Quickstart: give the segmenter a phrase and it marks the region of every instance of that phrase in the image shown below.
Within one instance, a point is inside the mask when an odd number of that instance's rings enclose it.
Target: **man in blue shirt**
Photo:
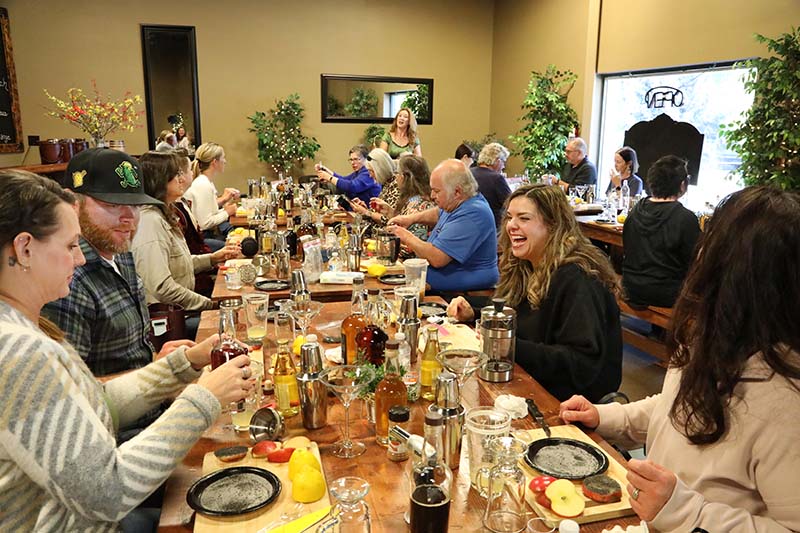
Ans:
[[[328,182],[336,186],[336,192],[346,195],[349,199],[360,198],[366,205],[370,205],[370,199],[377,196],[381,193],[382,187],[370,175],[365,165],[368,149],[363,145],[356,145],[349,151],[349,161],[353,170],[351,174],[344,176],[334,172],[320,164],[316,165],[317,175],[322,182]]]
[[[416,213],[394,217],[389,222],[389,229],[420,258],[426,259],[430,265],[427,274],[427,282],[433,290],[448,291],[462,291],[491,288],[497,283],[499,276],[497,265],[497,240],[493,213],[487,202],[479,192],[477,182],[461,161],[454,159],[448,159],[439,164],[430,175],[431,195],[438,207]],[[421,223],[433,228],[428,241],[422,241],[404,228],[415,223]]]

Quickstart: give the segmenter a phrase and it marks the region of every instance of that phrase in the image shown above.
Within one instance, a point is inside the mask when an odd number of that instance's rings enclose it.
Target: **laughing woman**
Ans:
[[[609,392],[616,391],[621,381],[622,343],[619,310],[614,296],[620,291],[616,276],[607,258],[584,237],[564,193],[556,186],[537,185],[522,186],[512,193],[506,203],[506,216],[501,226],[500,245],[502,256],[500,262],[500,281],[494,293],[517,311],[516,361],[546,389],[559,399],[565,399],[578,392],[596,401]],[[449,305],[447,313],[463,321],[473,320],[479,311],[461,297],[457,297]]]

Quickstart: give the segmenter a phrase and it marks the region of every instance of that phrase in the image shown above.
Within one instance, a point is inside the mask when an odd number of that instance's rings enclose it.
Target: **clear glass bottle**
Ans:
[[[351,314],[342,321],[341,332],[341,346],[342,360],[343,364],[349,365],[356,364],[358,355],[357,351],[356,336],[362,329],[368,325],[368,321],[365,315],[364,288],[364,278],[354,278],[351,300]]]
[[[435,385],[439,374],[443,368],[436,358],[439,352],[438,329],[437,325],[428,325],[426,329],[427,335],[427,339],[421,360],[420,371],[421,396],[425,399],[430,401],[434,400]]]
[[[367,316],[368,325],[363,328],[356,336],[357,358],[358,362],[368,362],[378,366],[383,364],[384,360],[385,344],[389,338],[385,331],[379,324],[385,323],[380,298],[380,291],[377,289],[369,289],[368,293]]]
[[[273,378],[277,409],[284,418],[295,416],[299,413],[299,393],[296,380],[296,367],[290,351],[288,339],[283,338],[277,340],[278,346],[277,354],[273,370]]]
[[[622,214],[627,215],[629,209],[630,203],[630,198],[631,194],[630,187],[628,181],[630,180],[624,179],[620,191],[620,204],[619,208]]]
[[[377,385],[375,392],[376,442],[383,447],[388,446],[389,421],[388,417],[389,409],[395,406],[407,406],[407,389],[401,377],[398,353],[398,343],[392,340],[385,343],[384,377]]]
[[[451,489],[452,489],[452,473],[449,467],[443,462],[443,443],[442,438],[443,418],[440,413],[430,411],[426,413],[424,432],[426,445],[433,442],[433,447],[436,451],[435,456],[420,457],[412,464],[409,477],[410,487],[410,532],[415,533],[438,533],[448,530]]]
[[[344,270],[344,265],[337,251],[333,251],[330,259],[328,262],[328,271],[335,272],[340,272]]]
[[[229,308],[220,308],[219,325],[219,340],[211,352],[211,368],[215,369],[223,364],[239,355],[243,355],[248,353],[247,349],[236,342],[236,314],[239,308],[231,307]]]
[[[298,253],[298,247],[299,243],[297,234],[294,230],[294,222],[293,217],[287,214],[286,221],[286,225],[285,238],[288,250],[291,258],[296,258]]]

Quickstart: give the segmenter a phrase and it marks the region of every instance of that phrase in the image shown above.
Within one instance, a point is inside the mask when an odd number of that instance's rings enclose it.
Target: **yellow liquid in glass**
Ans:
[[[262,326],[251,326],[247,328],[247,335],[248,339],[253,340],[261,340],[266,334],[266,328]]]

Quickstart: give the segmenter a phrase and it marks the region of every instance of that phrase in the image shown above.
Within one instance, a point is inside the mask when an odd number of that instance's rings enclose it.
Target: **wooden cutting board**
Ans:
[[[582,515],[571,519],[579,523],[588,523],[625,516],[633,515],[628,494],[625,488],[627,484],[626,476],[627,470],[618,462],[607,454],[589,437],[574,425],[562,425],[560,426],[551,426],[552,437],[570,438],[584,442],[593,446],[606,455],[609,461],[609,466],[605,474],[616,480],[622,488],[622,498],[619,502],[607,503],[598,503],[584,496],[581,487],[581,481],[573,481],[578,491],[584,498],[586,502],[586,507]],[[563,518],[537,503],[532,491],[526,489],[526,500],[539,516],[545,519],[552,527],[556,527]],[[514,435],[524,441],[529,443],[535,440],[546,438],[543,430],[539,429],[513,431]],[[520,460],[526,477],[526,486],[532,478],[541,474],[529,466],[524,460]]]
[[[291,498],[292,484],[288,477],[288,463],[270,463],[264,458],[254,458],[249,454],[242,460],[231,463],[225,463],[218,460],[212,451],[205,455],[202,472],[204,476],[208,474],[221,469],[239,466],[252,466],[262,468],[270,471],[277,475],[282,484],[282,490],[276,501],[264,508],[249,514],[231,517],[210,517],[196,513],[194,531],[198,533],[218,533],[225,532],[248,533],[256,533],[267,525],[278,520],[284,511],[291,512],[296,502]],[[327,492],[319,501],[304,505],[304,513],[308,514],[331,505],[329,496]],[[310,450],[320,461],[319,450],[317,444],[312,442]]]

